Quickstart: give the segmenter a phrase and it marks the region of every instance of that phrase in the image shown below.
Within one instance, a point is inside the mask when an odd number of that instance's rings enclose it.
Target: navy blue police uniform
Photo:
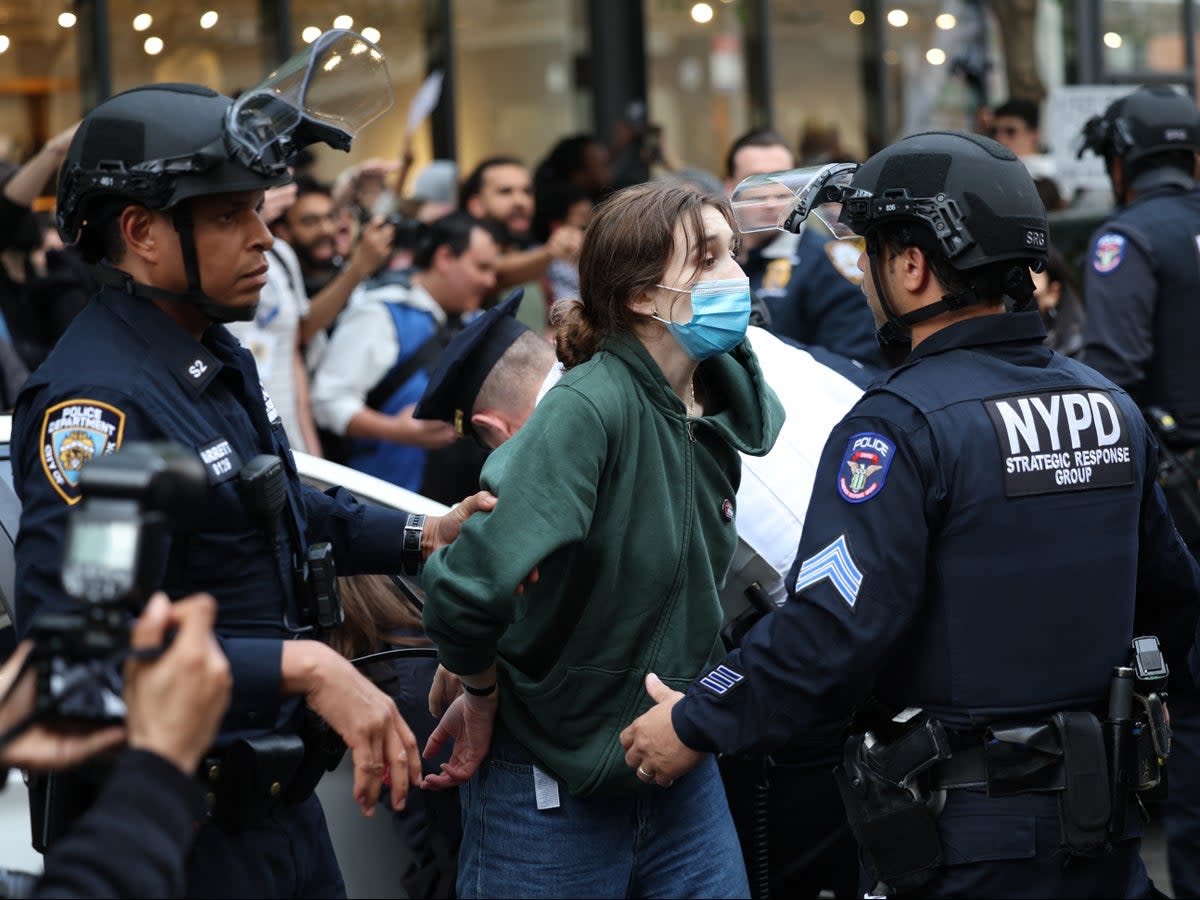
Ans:
[[[1126,664],[1139,600],[1137,628],[1169,635],[1174,616],[1200,592],[1200,572],[1177,534],[1154,478],[1156,449],[1133,401],[1096,372],[1043,347],[1044,331],[1035,312],[977,317],[945,327],[918,344],[904,364],[876,382],[833,432],[824,449],[785,605],[750,631],[739,648],[697,682],[673,709],[673,725],[684,744],[701,751],[822,753],[842,742],[852,712],[872,699],[892,712],[917,707],[944,723],[958,754],[981,750],[990,724],[1039,720],[1057,711],[1102,709],[1113,667]],[[948,789],[938,823],[943,865],[920,893],[926,896],[1144,896],[1152,890],[1138,856],[1140,821],[1132,815],[1109,855],[1064,864],[1057,792],[990,797],[981,785]]]
[[[1130,391],[1144,409],[1159,409],[1174,419],[1173,448],[1196,462],[1196,448],[1200,446],[1200,360],[1192,345],[1193,336],[1200,332],[1200,307],[1193,301],[1200,284],[1197,242],[1200,238],[1200,191],[1183,172],[1162,171],[1168,182],[1141,193],[1104,224],[1094,238],[1085,277],[1085,295],[1088,313],[1084,328],[1084,361]],[[1170,701],[1175,739],[1168,769],[1169,787],[1161,807],[1167,827],[1171,881],[1179,897],[1200,893],[1200,806],[1200,690],[1176,678]],[[1186,497],[1173,490],[1167,495],[1180,529],[1194,553],[1200,553],[1200,523]],[[1194,500],[1198,496],[1194,485],[1180,486]],[[1180,669],[1184,657],[1173,655],[1170,662]]]
[[[179,512],[182,528],[173,534],[161,584],[171,597],[208,590],[220,605],[215,630],[235,676],[232,702],[214,748],[215,757],[274,736],[297,734],[303,717],[303,699],[280,694],[282,643],[295,635],[297,607],[292,573],[295,543],[331,542],[340,573],[398,571],[405,513],[362,505],[341,487],[323,493],[301,482],[280,419],[259,381],[253,358],[221,324],[209,327],[199,343],[153,303],[108,287],[92,300],[20,392],[13,423],[14,483],[23,508],[16,548],[16,619],[19,632],[26,633],[35,614],[78,609],[80,602],[65,593],[59,578],[64,530],[70,509],[79,499],[79,471],[89,458],[113,452],[128,441],[171,440],[195,450],[207,469],[210,489],[199,508]],[[200,828],[188,872],[189,891],[198,896],[291,896],[306,888],[316,896],[345,895],[319,801],[310,789],[291,794],[285,777],[277,804],[266,802],[254,820]],[[281,458],[286,475],[287,501],[270,534],[238,486],[243,466],[261,453]],[[240,777],[229,764],[222,776],[228,784]]]

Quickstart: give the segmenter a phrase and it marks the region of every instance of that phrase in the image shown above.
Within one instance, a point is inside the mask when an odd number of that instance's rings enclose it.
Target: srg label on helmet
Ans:
[[[995,430],[1001,455],[1007,497],[1092,489],[1133,484],[1134,473],[1128,425],[1119,406],[1105,390],[1079,389],[1011,396],[983,401]]]

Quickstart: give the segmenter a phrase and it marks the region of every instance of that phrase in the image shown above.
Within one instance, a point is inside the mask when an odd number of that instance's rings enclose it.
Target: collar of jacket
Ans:
[[[998,313],[975,317],[954,323],[943,328],[921,342],[898,368],[903,368],[924,358],[940,353],[961,348],[1010,343],[1040,344],[1045,340],[1046,332],[1038,310]]]
[[[772,446],[783,424],[784,416],[782,405],[763,377],[759,363],[747,340],[743,339],[733,350],[700,363],[697,375],[711,393],[724,399],[720,410],[694,420],[697,427],[709,427],[736,450],[755,456],[764,455]],[[683,420],[687,419],[686,407],[673,390],[655,361],[639,339],[631,335],[616,335],[605,340],[600,348],[624,363],[644,389],[651,402],[666,415]]]

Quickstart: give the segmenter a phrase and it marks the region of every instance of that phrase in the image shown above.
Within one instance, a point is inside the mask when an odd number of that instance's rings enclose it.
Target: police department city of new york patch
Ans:
[[[849,440],[837,476],[837,488],[842,498],[851,503],[861,503],[877,495],[884,486],[896,449],[895,443],[879,433],[868,432],[853,435]]]
[[[55,404],[46,410],[40,435],[41,463],[47,478],[58,494],[69,504],[73,505],[81,499],[78,485],[82,469],[92,457],[114,452],[122,445],[125,420],[124,412],[106,403],[89,399],[77,398]]]
[[[1092,262],[1093,269],[1100,274],[1107,274],[1117,269],[1122,261],[1127,240],[1125,236],[1118,233],[1110,232],[1102,235],[1096,241]]]

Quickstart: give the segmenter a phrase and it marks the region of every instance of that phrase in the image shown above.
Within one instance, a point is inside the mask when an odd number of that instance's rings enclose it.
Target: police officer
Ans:
[[[750,631],[740,647],[680,695],[648,675],[647,688],[659,703],[622,733],[627,762],[666,786],[710,751],[812,750],[841,742],[851,712],[859,712],[843,752],[839,786],[876,890],[932,896],[1145,896],[1152,888],[1139,857],[1140,818],[1124,815],[1130,795],[1094,773],[1107,770],[1100,720],[1114,667],[1127,664],[1138,599],[1141,629],[1174,627],[1191,635],[1195,616],[1164,620],[1200,593],[1200,573],[1176,532],[1155,479],[1155,448],[1136,406],[1124,392],[1090,369],[1048,350],[1037,312],[1005,313],[1006,297],[1026,307],[1033,292],[1029,271],[1046,260],[1046,220],[1031,178],[1015,155],[987,137],[934,131],[900,140],[841,177],[816,177],[796,210],[838,211],[841,225],[866,238],[864,289],[882,340],[912,342],[906,362],[870,387],[826,442],[789,586],[793,599]]]
[[[1200,194],[1193,176],[1200,139],[1200,122],[1193,99],[1167,86],[1142,87],[1112,103],[1103,115],[1086,123],[1080,152],[1089,149],[1104,158],[1118,208],[1094,235],[1083,281],[1087,313],[1082,360],[1127,390],[1164,432],[1164,456],[1175,460],[1166,495],[1180,529],[1194,555],[1200,550],[1200,494],[1196,486],[1195,450],[1200,444],[1200,362],[1191,343],[1200,326],[1200,313],[1194,300],[1200,289],[1197,243],[1200,239]],[[1200,691],[1176,678],[1171,689],[1171,712],[1176,745],[1169,765],[1170,785],[1162,807],[1168,836],[1168,859],[1173,888],[1178,896],[1200,896]],[[1181,671],[1184,659],[1173,656],[1171,662]]]
[[[210,820],[198,831],[188,873],[188,892],[200,896],[342,896],[344,888],[314,785],[337,758],[324,756],[320,716],[347,744],[354,759],[354,801],[371,814],[385,773],[396,783],[415,782],[421,771],[413,737],[390,700],[317,636],[338,617],[320,578],[330,545],[343,574],[418,569],[423,551],[452,535],[477,498],[438,521],[365,507],[340,488],[321,493],[301,483],[279,417],[261,386],[253,359],[220,323],[253,317],[272,239],[257,212],[266,188],[286,181],[289,155],[317,137],[347,148],[357,122],[349,115],[313,119],[303,101],[312,83],[295,78],[284,93],[267,84],[233,101],[198,85],[148,85],[110,98],[88,114],[73,139],[58,187],[59,231],[95,262],[105,287],[88,305],[20,394],[12,428],[14,483],[23,506],[16,552],[16,619],[19,633],[27,632],[35,615],[76,607],[58,580],[66,513],[80,499],[79,472],[91,457],[112,452],[130,440],[174,440],[194,449],[207,469],[210,492],[172,540],[161,584],[172,595],[205,589],[218,600],[217,634],[234,674],[233,702],[214,747],[201,767],[213,804]],[[284,73],[345,73],[349,91],[390,98],[380,53],[353,33],[334,30],[309,46],[314,59]],[[335,84],[313,94],[334,97]]]

